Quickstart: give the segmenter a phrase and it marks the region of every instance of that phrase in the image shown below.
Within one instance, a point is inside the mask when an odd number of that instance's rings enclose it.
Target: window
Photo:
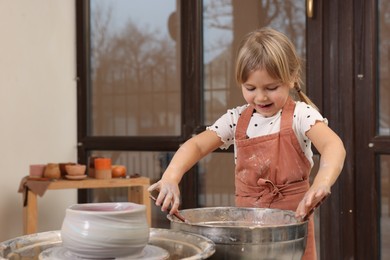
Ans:
[[[138,174],[150,178],[153,183],[160,178],[172,154],[190,134],[199,122],[193,118],[199,118],[196,106],[184,101],[193,97],[194,88],[182,80],[182,42],[180,20],[182,9],[190,5],[180,6],[180,2],[173,0],[118,0],[112,1],[102,0],[76,1],[77,10],[78,68],[79,85],[78,100],[78,121],[79,161],[86,163],[89,157],[98,155],[112,158],[113,164],[121,164],[127,167],[128,175]],[[79,202],[97,201],[126,200],[125,192],[110,190],[95,190],[93,191],[79,191]],[[153,226],[164,226],[165,217],[153,206]],[[193,117],[184,117],[184,110]]]

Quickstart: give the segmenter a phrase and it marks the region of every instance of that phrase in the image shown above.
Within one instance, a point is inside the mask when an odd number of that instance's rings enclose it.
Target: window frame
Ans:
[[[180,145],[188,139],[195,133],[204,128],[202,124],[202,68],[202,1],[180,1],[180,33],[181,71],[179,72],[181,76],[181,134],[177,136],[142,136],[138,137],[134,136],[92,136],[88,134],[88,118],[90,100],[88,90],[91,83],[89,79],[90,63],[90,45],[89,41],[90,29],[90,0],[76,1],[76,37],[77,41],[76,45],[77,49],[76,54],[77,62],[76,66],[77,80],[77,130],[78,162],[86,164],[91,151],[103,150],[108,151],[176,151]],[[181,182],[182,192],[182,208],[196,207],[198,203],[196,186],[198,185],[197,181],[196,166],[188,172],[194,174],[186,174]],[[78,190],[78,203],[88,202],[88,191],[84,190]]]

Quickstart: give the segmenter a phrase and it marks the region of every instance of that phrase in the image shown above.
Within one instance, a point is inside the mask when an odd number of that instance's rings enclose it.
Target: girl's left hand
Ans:
[[[321,203],[330,193],[330,187],[327,185],[319,185],[317,186],[313,185],[306,193],[304,197],[299,204],[295,213],[295,217],[298,218],[302,218],[307,215],[307,214]]]

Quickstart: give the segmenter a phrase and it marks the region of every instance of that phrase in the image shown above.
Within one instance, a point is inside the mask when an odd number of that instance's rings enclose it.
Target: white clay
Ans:
[[[133,203],[91,203],[89,204],[76,204],[67,208],[65,217],[61,229],[62,245],[74,254],[81,257],[97,259],[98,258],[116,258],[126,256],[135,256],[139,255],[147,244],[149,239],[149,228],[146,217],[146,206]]]

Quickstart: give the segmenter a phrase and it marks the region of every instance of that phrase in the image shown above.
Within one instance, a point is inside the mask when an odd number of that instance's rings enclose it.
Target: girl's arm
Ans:
[[[342,170],[346,154],[346,152],[343,143],[337,134],[323,122],[317,122],[306,134],[320,154],[320,163],[319,170],[314,180],[312,185],[298,206],[296,213],[296,217],[302,217],[313,207],[327,196],[331,192],[331,187],[336,181]]]
[[[194,136],[183,144],[176,152],[160,180],[156,183],[149,187],[148,191],[158,190],[159,194],[156,201],[156,205],[162,205],[161,210],[166,211],[171,206],[170,214],[177,212],[180,202],[180,193],[178,185],[185,173],[201,159],[222,145],[223,143],[218,135],[214,131],[206,130],[198,135]]]

